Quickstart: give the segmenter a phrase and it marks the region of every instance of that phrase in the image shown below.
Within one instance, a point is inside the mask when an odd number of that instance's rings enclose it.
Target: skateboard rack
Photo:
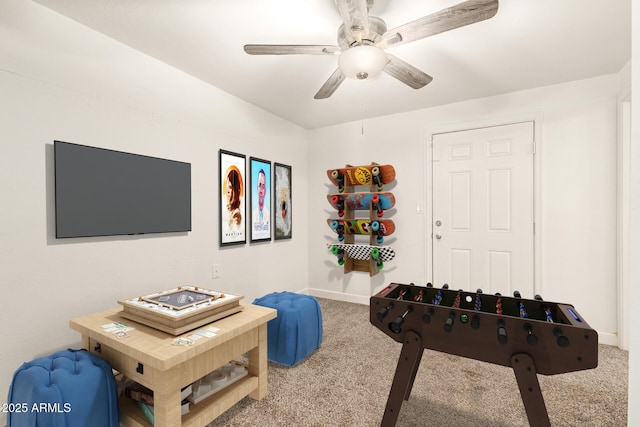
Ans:
[[[344,261],[343,268],[345,274],[355,271],[366,272],[372,277],[378,274],[380,270],[377,266],[376,261],[372,258],[365,260],[354,259],[344,252]],[[355,210],[345,204],[343,220],[362,219],[368,219],[372,221],[379,219],[376,212],[371,205],[369,208],[368,218],[356,218]],[[345,233],[343,243],[348,244],[354,244],[356,239],[354,234]],[[356,186],[349,183],[345,179],[344,188],[342,193],[353,193]],[[380,190],[372,179],[367,191],[372,192],[379,192]],[[376,237],[373,233],[369,237],[369,246],[379,246]],[[370,166],[379,166],[379,163],[371,162]],[[355,166],[347,164],[345,168],[351,168]],[[359,185],[357,187],[363,187]]]

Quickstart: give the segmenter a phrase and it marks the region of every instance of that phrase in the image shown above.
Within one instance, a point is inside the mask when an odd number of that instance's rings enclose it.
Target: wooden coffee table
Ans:
[[[243,304],[244,310],[212,323],[219,330],[214,337],[198,339],[192,346],[178,346],[171,344],[176,337],[161,331],[137,323],[119,316],[121,307],[69,320],[70,328],[82,333],[82,347],[109,362],[112,367],[129,378],[154,391],[154,423],[155,427],[202,426],[210,422],[246,396],[260,400],[267,394],[267,322],[277,316],[277,310],[250,304]],[[197,404],[191,404],[189,413],[181,417],[181,389],[232,360],[246,353],[248,357],[248,375]],[[131,399],[123,397],[120,401],[121,423],[127,426],[151,426],[142,412]],[[136,328],[122,338],[104,330],[103,325],[120,321]]]

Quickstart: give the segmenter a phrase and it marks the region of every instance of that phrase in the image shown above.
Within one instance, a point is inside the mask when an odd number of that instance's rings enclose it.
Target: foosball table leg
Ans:
[[[532,358],[525,353],[514,354],[511,358],[511,363],[519,388],[527,416],[531,427],[549,427],[551,426],[543,396],[540,388],[534,363]]]
[[[412,331],[407,331],[404,337],[404,343],[399,357],[397,366],[381,424],[382,427],[390,427],[395,426],[403,401],[408,400],[420,363],[424,349],[420,335]]]

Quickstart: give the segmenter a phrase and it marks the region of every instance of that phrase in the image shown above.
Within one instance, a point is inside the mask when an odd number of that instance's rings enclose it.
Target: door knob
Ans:
[[[439,234],[435,234],[435,238],[438,240],[439,240],[443,237]]]

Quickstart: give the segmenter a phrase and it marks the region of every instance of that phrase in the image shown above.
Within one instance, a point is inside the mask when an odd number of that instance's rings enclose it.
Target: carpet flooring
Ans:
[[[210,426],[310,426],[380,426],[401,346],[369,323],[369,306],[318,298],[322,310],[324,334],[322,346],[303,361],[290,368],[268,362],[268,395],[259,402],[246,397],[214,421]],[[429,350],[425,350],[409,400],[403,403],[396,426],[481,427],[524,427],[529,425],[513,371],[509,368]],[[538,376],[552,426],[581,427],[627,426],[628,352],[609,346],[599,345],[599,364],[595,369],[550,376]]]

